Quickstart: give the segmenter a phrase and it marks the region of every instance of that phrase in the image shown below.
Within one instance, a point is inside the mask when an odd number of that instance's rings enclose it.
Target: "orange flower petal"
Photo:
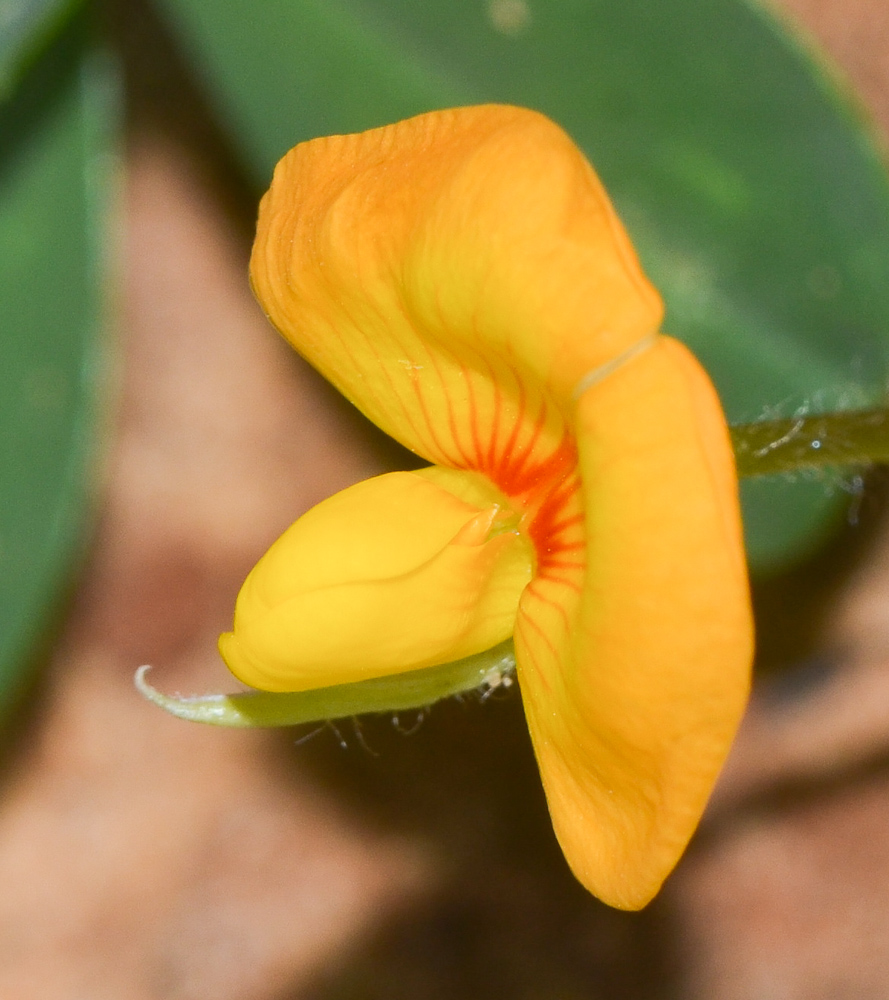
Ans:
[[[281,160],[261,208],[251,267],[252,286],[271,320],[291,343],[378,426],[435,464],[485,471],[502,486],[527,452],[543,463],[558,451],[565,436],[569,398],[579,378],[659,327],[662,309],[658,295],[642,275],[631,246],[593,170],[565,133],[541,114],[514,107],[491,105],[432,113],[356,135],[326,137],[298,145]]]
[[[554,568],[541,572],[523,595],[515,635],[517,660],[525,707],[557,836],[577,877],[596,895],[613,906],[636,909],[650,900],[678,859],[696,825],[740,719],[748,690],[752,632],[731,449],[715,392],[691,354],[674,340],[660,337],[656,345],[587,391],[578,402],[577,423],[585,559],[572,561],[572,536],[565,534],[565,554],[554,553]]]

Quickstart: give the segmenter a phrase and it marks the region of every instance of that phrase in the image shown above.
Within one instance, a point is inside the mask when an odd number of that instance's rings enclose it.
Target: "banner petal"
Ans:
[[[298,145],[281,160],[261,208],[251,267],[252,286],[269,317],[290,343],[382,429],[433,463],[485,471],[498,482],[497,468],[530,449],[542,456],[553,452],[564,434],[572,390],[581,376],[657,330],[662,314],[661,300],[641,272],[632,248],[593,169],[567,135],[544,115],[511,106],[486,105],[431,113],[356,135],[326,137]]]

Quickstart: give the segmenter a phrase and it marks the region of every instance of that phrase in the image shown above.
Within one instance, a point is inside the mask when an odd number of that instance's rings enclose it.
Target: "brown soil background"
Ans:
[[[886,479],[874,478],[858,525],[812,563],[758,589],[763,669],[747,720],[698,837],[659,899],[640,915],[608,911],[572,882],[551,834],[517,695],[439,705],[407,736],[385,718],[321,731],[301,745],[292,732],[246,733],[195,727],[167,717],[134,695],[133,667],[149,661],[165,690],[219,690],[232,686],[214,651],[241,582],[258,554],[300,511],[347,484],[404,463],[404,455],[366,424],[271,334],[246,285],[252,209],[231,158],[161,28],[139,3],[110,18],[128,54],[130,121],[121,218],[121,295],[116,320],[118,382],[93,544],[46,671],[9,749],[0,803],[0,992],[4,1000],[409,1000],[625,998],[629,1000],[884,1000],[889,994],[889,541]],[[882,131],[889,135],[889,5],[883,0],[785,0],[786,9],[840,62]]]

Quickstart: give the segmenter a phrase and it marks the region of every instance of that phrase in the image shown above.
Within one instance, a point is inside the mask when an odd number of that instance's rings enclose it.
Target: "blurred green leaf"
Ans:
[[[20,688],[33,649],[45,639],[51,613],[82,534],[90,460],[95,446],[97,389],[101,378],[99,329],[101,262],[101,233],[108,187],[108,127],[115,114],[109,69],[97,56],[89,54],[80,29],[70,31],[34,66],[11,100],[0,108],[0,352],[0,715],[7,709]]]
[[[630,3],[619,0],[265,0],[160,0],[260,184],[267,184],[274,162],[290,145],[316,135],[365,129],[431,108],[484,101],[512,102],[544,111],[565,127],[594,161],[668,306],[666,329],[689,343],[710,369],[732,421],[873,404],[883,397],[889,359],[889,187],[871,136],[852,106],[813,57],[762,10],[740,0],[666,0]],[[819,540],[843,503],[840,482],[816,478],[807,481],[761,480],[743,486],[748,549],[754,566],[771,569],[798,557]]]
[[[79,5],[79,0],[0,0],[0,103],[8,98],[20,77],[40,51],[63,26],[71,14]]]

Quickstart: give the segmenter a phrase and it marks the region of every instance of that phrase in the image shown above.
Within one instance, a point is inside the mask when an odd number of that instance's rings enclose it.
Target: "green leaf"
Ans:
[[[267,184],[274,162],[290,145],[315,135],[364,129],[432,108],[485,101],[514,102],[544,111],[567,129],[595,163],[668,305],[665,329],[687,341],[710,369],[732,422],[872,405],[881,401],[889,367],[889,187],[872,138],[854,107],[812,55],[761,9],[741,0],[666,0],[647,4],[612,0],[266,0],[164,0],[165,10],[199,69],[258,184]],[[837,479],[778,479],[745,483],[743,493],[749,555],[755,568],[773,569],[807,552],[825,532],[844,501]]]
[[[64,25],[71,14],[80,5],[79,0],[0,0],[0,102],[8,99],[20,77],[43,48]]]
[[[0,297],[2,304],[2,363],[0,367],[0,716],[19,692],[35,646],[45,639],[50,617],[83,533],[87,487],[95,441],[102,354],[98,338],[102,227],[108,183],[108,125],[114,119],[113,90],[109,90],[110,72],[104,62],[87,51],[80,25],[45,54],[0,112]]]

